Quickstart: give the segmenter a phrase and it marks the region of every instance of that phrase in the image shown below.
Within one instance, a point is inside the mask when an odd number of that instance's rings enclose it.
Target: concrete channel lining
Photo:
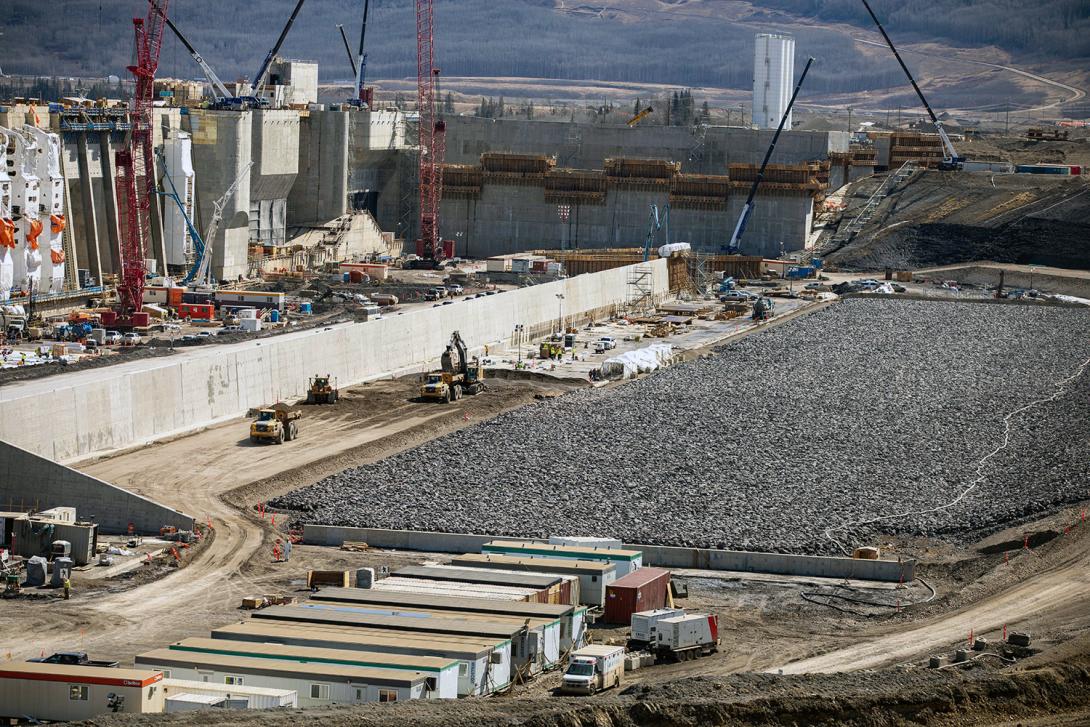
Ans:
[[[81,520],[94,520],[103,532],[126,533],[130,524],[140,533],[158,533],[163,526],[172,525],[181,530],[193,530],[194,518],[142,496],[54,462],[4,441],[0,441],[0,507],[46,509],[65,506],[76,508],[77,517]]]
[[[669,568],[701,569],[892,582],[909,582],[915,578],[916,559],[892,560],[871,560],[830,556],[821,556],[632,544],[624,544],[624,548],[643,551],[644,564]],[[339,546],[346,541],[367,542],[371,547],[441,553],[479,553],[483,545],[498,538],[489,535],[345,527],[306,523],[304,527],[304,543],[314,545]]]

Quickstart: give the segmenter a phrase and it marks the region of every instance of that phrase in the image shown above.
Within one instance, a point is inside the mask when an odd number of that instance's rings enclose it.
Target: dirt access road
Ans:
[[[1044,637],[1061,645],[1071,634],[1087,630],[1090,622],[1090,522],[1084,521],[1082,508],[1056,516],[1054,527],[1058,533],[1070,528],[1039,551],[1016,550],[1009,563],[997,564],[994,570],[968,586],[941,614],[919,620],[883,634],[865,637],[857,643],[768,670],[787,674],[826,673],[875,669],[920,659],[928,653],[948,654],[954,644],[966,644],[970,632],[996,642],[1002,638],[1003,629],[1029,631],[1038,642]]]
[[[118,587],[82,590],[77,578],[74,599],[49,603],[21,601],[5,603],[5,627],[0,650],[18,659],[75,647],[122,659],[191,635],[207,635],[208,628],[235,620],[241,597],[265,592],[268,563],[272,558],[273,529],[247,507],[352,466],[372,461],[531,401],[536,393],[562,390],[571,384],[496,380],[485,394],[442,406],[411,401],[418,387],[414,378],[378,382],[344,391],[335,406],[303,407],[299,439],[282,445],[254,445],[249,442],[247,421],[239,419],[187,436],[77,465],[78,469],[180,509],[214,525],[216,538],[183,568],[159,580],[133,588]],[[281,521],[275,534],[283,535],[285,523]]]

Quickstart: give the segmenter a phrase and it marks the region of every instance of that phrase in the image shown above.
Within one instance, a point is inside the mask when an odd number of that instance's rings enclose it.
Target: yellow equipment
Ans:
[[[301,412],[289,410],[285,405],[279,404],[272,408],[259,410],[257,418],[250,426],[250,438],[253,443],[272,442],[278,444],[296,439],[298,435],[298,421],[301,417]]]
[[[649,106],[640,111],[627,122],[628,127],[633,127],[654,111],[653,107]]]
[[[339,397],[339,391],[336,384],[336,380],[327,374],[326,376],[314,376],[309,381],[307,397],[307,404],[335,404]]]
[[[442,357],[442,371],[430,373],[421,387],[420,395],[423,400],[448,403],[461,398],[463,394],[475,395],[485,390],[483,367],[477,357],[470,362],[468,355],[468,348],[456,330]]]

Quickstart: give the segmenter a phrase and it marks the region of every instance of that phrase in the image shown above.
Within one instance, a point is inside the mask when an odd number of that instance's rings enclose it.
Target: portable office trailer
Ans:
[[[533,558],[514,556],[486,554],[465,554],[452,559],[452,564],[495,569],[576,575],[579,580],[579,591],[578,602],[585,605],[603,607],[605,602],[605,588],[616,579],[616,567],[611,563],[545,558]]]
[[[536,601],[540,591],[528,588],[447,581],[442,581],[419,578],[391,576],[374,581],[371,587],[378,590],[409,592],[425,592],[455,596],[475,596],[514,601]]]
[[[584,547],[532,542],[497,540],[482,545],[482,553],[509,555],[531,558],[544,558],[582,560],[612,563],[615,567],[617,576],[622,577],[642,567],[642,551],[613,548]]]
[[[663,608],[667,605],[670,576],[669,570],[648,567],[638,570],[618,579],[607,588],[604,618],[607,623],[630,624],[633,613]]]
[[[164,678],[161,684],[168,700],[176,695],[189,694],[220,696],[226,700],[226,707],[232,709],[269,709],[285,707],[293,708],[298,706],[298,696],[296,691],[285,689],[274,689],[243,685],[230,685],[207,682]]]
[[[430,633],[415,633],[319,624],[251,620],[212,631],[212,638],[278,644],[287,644],[349,650],[380,650],[393,654],[449,657],[459,662],[459,696],[486,694],[505,689],[510,685],[512,675],[511,640],[485,637],[452,636]]]
[[[426,694],[426,698],[452,699],[457,698],[458,664],[456,660],[434,656],[411,656],[385,653],[378,650],[357,650],[349,651],[325,648],[293,645],[270,644],[195,637],[170,645],[171,650],[200,653],[218,654],[304,663],[331,664],[383,669],[424,672],[435,678],[436,688]]]
[[[457,619],[467,622],[510,625],[527,629],[525,645],[518,639],[513,639],[513,653],[517,665],[522,666],[521,657],[529,667],[529,674],[557,667],[561,656],[560,642],[563,629],[562,619],[552,616],[544,617],[511,616],[491,613],[457,612],[429,609],[327,601],[302,603],[303,608],[337,611],[347,610],[368,614],[383,616],[446,620]]]
[[[542,670],[541,635],[524,625],[498,622],[480,622],[456,618],[454,614],[448,614],[453,618],[423,617],[416,615],[392,616],[367,613],[358,609],[327,604],[327,608],[296,606],[276,606],[260,610],[253,614],[253,619],[304,622],[309,623],[348,626],[364,629],[379,629],[412,632],[511,639],[512,645],[512,671],[527,671],[532,674]]]
[[[312,595],[310,601],[315,602],[336,602],[352,604],[364,604],[395,609],[425,609],[448,612],[467,612],[483,615],[499,615],[511,617],[556,618],[561,619],[560,650],[565,651],[583,644],[586,634],[586,607],[569,605],[496,601],[487,598],[451,597],[422,594],[375,591],[370,589],[336,588],[326,588]]]
[[[511,682],[511,640],[411,633],[298,623],[251,620],[213,630],[210,634],[214,640],[247,641],[268,645],[279,644],[354,651],[381,651],[391,654],[446,657],[458,661],[458,696],[483,695],[508,688]]]
[[[217,290],[213,294],[216,306],[229,309],[242,308],[248,308],[275,309],[282,313],[285,308],[285,296],[284,292],[245,290]]]
[[[466,583],[487,586],[498,586],[531,589],[537,592],[537,596],[527,600],[543,603],[562,603],[561,599],[564,579],[557,575],[552,576],[544,574],[494,571],[487,569],[458,567],[445,565],[411,566],[394,571],[393,577]]]
[[[309,707],[359,703],[404,701],[424,698],[434,683],[434,678],[424,672],[403,670],[379,669],[340,665],[279,661],[266,659],[159,649],[136,656],[135,661],[138,666],[155,669],[172,678],[231,685],[244,685],[297,691],[299,707]]]
[[[465,611],[456,612],[438,608],[426,608],[331,601],[314,601],[302,604],[302,608],[339,611],[346,610],[382,616],[428,619],[450,620],[488,625],[500,625],[527,629],[525,644],[513,638],[513,653],[517,663],[520,657],[531,664],[531,673],[553,668],[559,663],[561,656],[561,636],[564,631],[564,619],[558,616],[512,615],[485,612]]]
[[[31,718],[41,721],[77,721],[116,711],[124,713],[158,713],[164,710],[164,692],[160,684],[164,676],[159,671],[144,668],[124,669],[88,666],[76,666],[31,662],[6,661],[0,664],[0,717],[21,720]]]

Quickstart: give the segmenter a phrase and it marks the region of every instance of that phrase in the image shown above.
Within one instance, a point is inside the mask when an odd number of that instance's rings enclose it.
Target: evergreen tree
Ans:
[[[637,115],[642,109],[642,105],[640,97],[637,97],[633,109],[633,116]]]
[[[455,108],[454,101],[452,93],[448,91],[445,98],[444,107],[444,111],[447,113],[455,113]]]
[[[499,98],[498,105],[495,112],[495,118],[502,118],[505,114],[505,103],[502,94]]]
[[[709,105],[706,99],[702,104],[701,113],[701,122],[706,124],[710,123],[711,119],[711,115]]]
[[[535,110],[534,105],[532,99],[528,103],[526,110],[527,115],[527,119],[533,119]]]

